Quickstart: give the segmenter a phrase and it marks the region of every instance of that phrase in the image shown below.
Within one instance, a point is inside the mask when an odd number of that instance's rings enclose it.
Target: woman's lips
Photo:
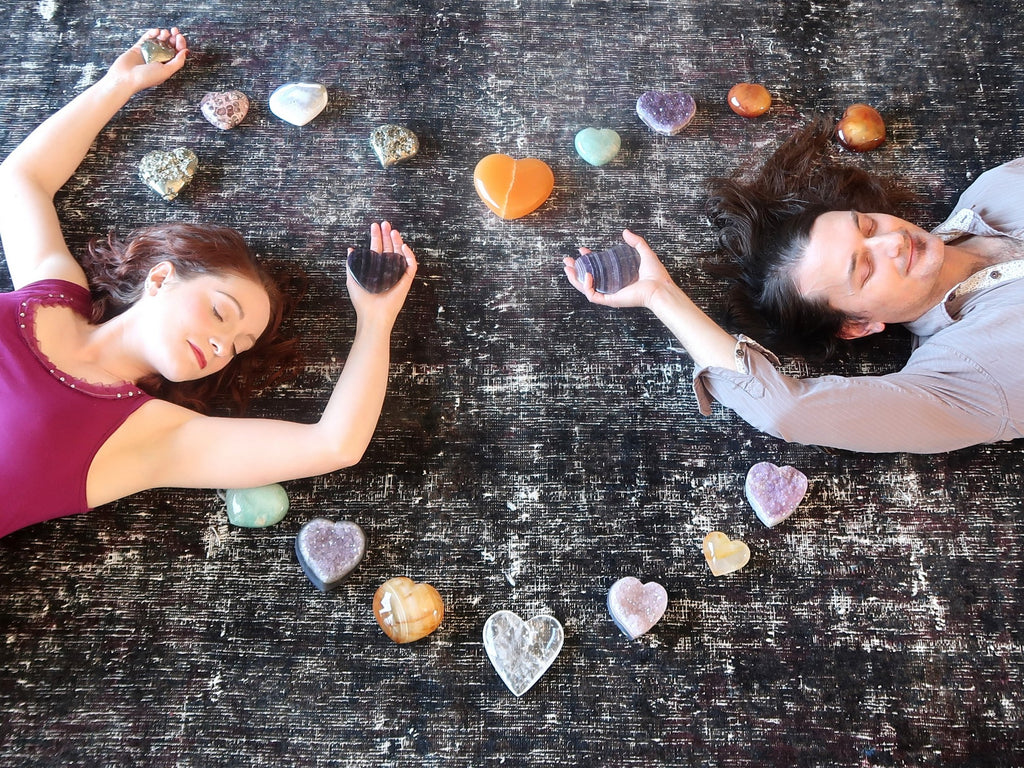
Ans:
[[[193,351],[199,365],[200,369],[205,369],[207,362],[206,357],[198,347],[191,342],[188,342]]]

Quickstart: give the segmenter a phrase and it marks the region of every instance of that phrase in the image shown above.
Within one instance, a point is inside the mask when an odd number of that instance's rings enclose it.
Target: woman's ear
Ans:
[[[170,278],[174,276],[175,272],[175,267],[170,261],[161,261],[148,272],[145,284],[146,293],[155,294],[165,283]]]
[[[846,320],[837,335],[841,339],[848,340],[852,340],[860,338],[880,332],[885,329],[885,324],[877,321],[855,320]]]

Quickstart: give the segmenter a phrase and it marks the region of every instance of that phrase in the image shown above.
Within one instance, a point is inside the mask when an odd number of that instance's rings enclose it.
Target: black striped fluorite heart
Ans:
[[[367,248],[355,247],[349,254],[347,260],[349,270],[360,286],[372,293],[381,293],[385,292],[397,284],[405,272],[407,264],[405,256],[401,254],[392,252],[384,253],[377,252]]]

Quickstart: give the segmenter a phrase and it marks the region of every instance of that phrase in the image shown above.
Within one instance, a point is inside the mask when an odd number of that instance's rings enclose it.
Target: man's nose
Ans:
[[[893,259],[898,257],[903,253],[906,240],[905,232],[900,231],[893,231],[881,235],[877,235],[871,238],[873,250],[881,256]]]

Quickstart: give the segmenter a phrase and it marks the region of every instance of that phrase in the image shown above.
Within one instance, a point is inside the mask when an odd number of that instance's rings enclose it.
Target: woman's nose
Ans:
[[[215,338],[211,338],[210,343],[213,350],[215,356],[223,356],[226,345],[220,340]]]

